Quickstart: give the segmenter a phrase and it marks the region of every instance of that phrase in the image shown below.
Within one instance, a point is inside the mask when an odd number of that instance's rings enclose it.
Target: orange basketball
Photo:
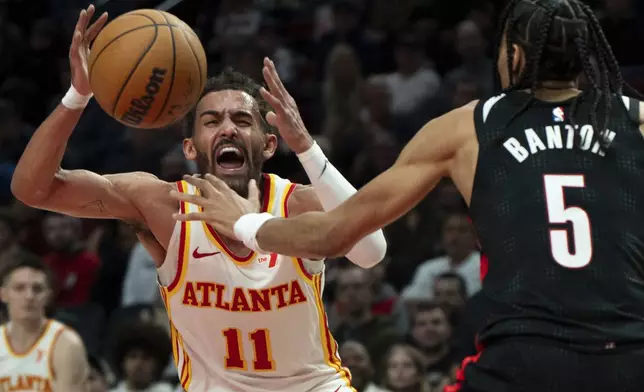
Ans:
[[[105,26],[93,43],[88,63],[90,83],[95,98],[103,110],[120,122],[130,127],[139,128],[160,128],[170,124],[183,117],[199,99],[207,78],[207,61],[205,52],[199,39],[189,26],[174,15],[161,11],[149,9],[142,9],[123,14]]]

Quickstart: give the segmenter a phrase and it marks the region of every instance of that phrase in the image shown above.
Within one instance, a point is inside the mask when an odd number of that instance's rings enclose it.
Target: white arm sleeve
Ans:
[[[335,208],[352,196],[357,191],[328,160],[316,142],[312,147],[303,153],[297,155],[310,180],[314,190],[324,210],[329,211]],[[376,265],[385,257],[387,246],[383,231],[379,230],[361,239],[345,256],[355,264],[364,268],[370,268]]]

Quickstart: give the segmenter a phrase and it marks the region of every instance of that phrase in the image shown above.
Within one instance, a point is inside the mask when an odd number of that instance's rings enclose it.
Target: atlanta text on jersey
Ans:
[[[194,282],[190,281],[186,282],[183,297],[182,304],[188,306],[213,308],[234,312],[262,312],[274,310],[306,302],[307,299],[297,279],[290,282],[271,287],[262,289],[251,289],[239,287],[232,288],[232,299],[228,301],[224,299],[227,293],[228,287],[222,284],[209,282]]]

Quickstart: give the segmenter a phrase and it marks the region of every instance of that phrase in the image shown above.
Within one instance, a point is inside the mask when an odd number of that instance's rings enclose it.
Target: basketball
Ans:
[[[88,61],[89,80],[95,98],[102,109],[119,122],[130,127],[147,129],[164,127],[182,118],[198,100],[206,82],[207,74],[207,61],[205,52],[199,38],[188,25],[173,15],[163,11],[147,9],[129,12],[118,17],[105,26],[93,43]]]

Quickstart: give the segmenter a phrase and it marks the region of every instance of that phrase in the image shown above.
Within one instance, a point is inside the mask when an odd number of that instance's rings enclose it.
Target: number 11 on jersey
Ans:
[[[274,371],[276,367],[272,355],[270,344],[270,335],[268,330],[264,329],[257,329],[248,334],[248,340],[253,346],[254,357],[252,363],[252,370],[257,371]],[[242,332],[236,328],[229,328],[221,331],[226,341],[226,349],[225,366],[227,369],[248,370],[247,363],[244,357],[244,348]]]
[[[564,224],[570,222],[572,226],[572,234],[575,252],[571,254],[568,232],[565,228],[549,228],[551,250],[552,256],[557,263],[568,268],[582,268],[590,263],[593,251],[590,221],[586,211],[576,206],[565,206],[564,188],[585,188],[584,175],[558,175],[550,174],[544,176],[544,184],[548,218],[550,224]]]

